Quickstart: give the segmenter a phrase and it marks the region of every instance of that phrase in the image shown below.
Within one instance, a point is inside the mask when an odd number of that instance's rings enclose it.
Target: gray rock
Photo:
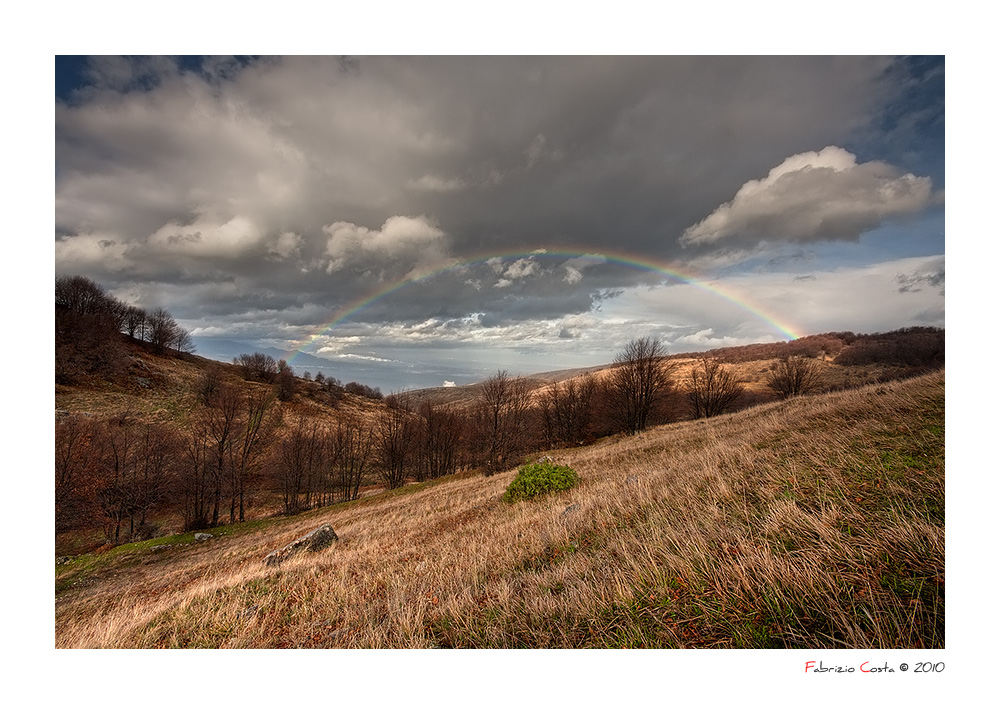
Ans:
[[[580,504],[572,504],[563,511],[561,515],[565,516],[580,510]]]
[[[56,557],[56,564],[60,564],[60,565],[69,563],[72,559],[71,557],[67,556]]]
[[[268,554],[263,560],[268,566],[279,564],[298,552],[305,550],[316,552],[327,548],[339,539],[330,524],[325,524],[285,546]]]
[[[203,533],[195,533],[194,538],[197,541],[203,541],[211,539],[213,537],[211,534]]]

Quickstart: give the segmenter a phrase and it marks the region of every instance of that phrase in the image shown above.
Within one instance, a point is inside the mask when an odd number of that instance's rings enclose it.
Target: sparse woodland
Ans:
[[[782,343],[714,351],[711,355],[665,356],[660,342],[646,338],[632,341],[605,370],[546,385],[499,370],[456,404],[415,403],[407,394],[385,397],[379,390],[318,375],[313,379],[299,379],[285,362],[260,353],[240,355],[230,366],[193,357],[190,336],[162,308],[151,313],[120,303],[84,277],[63,277],[56,280],[57,389],[67,393],[96,384],[113,385],[125,394],[171,396],[174,414],[136,412],[127,402],[109,412],[56,414],[56,535],[91,536],[79,542],[77,549],[149,538],[166,531],[203,529],[276,513],[292,514],[358,498],[365,491],[393,488],[471,469],[489,475],[516,467],[528,453],[585,444],[615,433],[637,434],[654,425],[688,418],[711,417],[764,401],[910,375],[943,366],[943,330],[911,329],[880,335],[828,334]],[[156,360],[189,366],[195,379],[172,387],[155,372]],[[867,367],[865,376],[843,376],[841,383],[824,380],[823,367]],[[757,372],[756,384],[744,378],[740,365],[763,359],[771,362]]]
[[[607,367],[554,382],[499,372],[446,403],[411,393],[384,397],[380,390],[327,377],[299,378],[285,362],[262,355],[243,355],[226,364],[193,356],[189,337],[163,309],[151,314],[119,303],[85,278],[56,280],[56,335],[55,513],[57,555],[97,554],[170,540],[183,531],[255,528],[265,522],[308,517],[357,505],[351,525],[373,516],[372,498],[461,478],[473,495],[462,520],[447,509],[435,534],[483,517],[493,495],[503,494],[503,474],[542,452],[556,454],[581,472],[583,499],[594,507],[587,525],[550,526],[520,547],[541,556],[550,595],[566,592],[603,604],[597,633],[584,631],[574,608],[552,606],[560,631],[543,635],[513,612],[500,624],[472,622],[455,575],[431,589],[448,608],[367,616],[392,622],[381,637],[349,617],[338,628],[341,645],[409,647],[436,643],[490,647],[604,645],[634,642],[609,614],[629,603],[626,624],[665,599],[677,600],[676,623],[651,641],[655,644],[836,646],[838,639],[890,648],[943,641],[943,571],[937,567],[936,530],[943,530],[943,513],[929,505],[943,504],[943,438],[916,428],[918,449],[901,447],[902,467],[890,478],[859,459],[846,478],[806,479],[797,472],[758,477],[789,460],[756,451],[743,457],[721,451],[708,438],[727,436],[741,447],[754,447],[747,419],[756,406],[814,398],[814,406],[790,405],[752,417],[786,417],[807,428],[832,428],[841,406],[830,400],[831,419],[818,410],[822,397],[930,373],[944,366],[944,330],[913,328],[877,335],[839,333],[702,354],[666,356],[657,340],[633,340]],[[831,587],[842,605],[849,589],[867,598],[873,578],[891,594],[910,589],[906,570],[920,562],[919,619],[906,634],[883,602],[871,607],[893,622],[873,640],[846,632],[846,613],[829,640],[808,636],[820,616],[774,605],[765,624],[748,624],[727,641],[714,626],[688,634],[684,618],[714,602],[734,577],[706,572],[709,556],[690,551],[723,549],[769,574],[765,592],[786,594],[799,588],[784,575],[815,531],[858,530],[850,512],[900,483],[932,494],[916,498],[932,528],[906,528],[934,563],[928,567],[919,556],[898,565],[890,546],[880,547],[890,568]],[[639,580],[627,595],[601,575],[597,555],[565,574],[554,565],[589,544],[618,554],[608,524],[660,536],[657,515],[680,531],[691,531],[663,512],[655,492],[705,492],[682,478],[684,462],[726,502],[748,501],[761,525],[742,535],[717,525],[713,539],[690,534],[650,542],[652,553],[599,558],[626,561]],[[192,625],[82,636],[75,625],[57,638],[66,645],[192,645],[181,633]],[[628,452],[627,438],[660,437],[650,448],[671,470],[662,476]],[[791,538],[774,537],[789,552],[776,562],[748,537],[758,530],[779,531],[788,526]],[[204,644],[251,647],[295,644],[293,632],[271,638],[260,634]],[[407,536],[428,518],[404,528],[403,498],[384,505]],[[621,481],[644,475],[641,501],[633,505]],[[519,585],[517,561],[508,554],[493,566]],[[239,580],[209,569],[219,580],[216,590],[243,594]],[[513,516],[524,509],[508,508],[519,531],[552,521]],[[712,452],[725,468],[725,479],[709,478]],[[458,554],[463,533],[456,533],[440,555]],[[72,587],[72,568],[56,568],[63,590]],[[876,459],[884,440],[860,439]],[[648,573],[639,563],[648,557],[668,571]],[[425,565],[429,554],[419,547],[406,560]],[[840,502],[828,503],[835,483],[846,482]],[[906,457],[914,457],[920,476],[910,477]],[[479,600],[497,598],[484,584]],[[482,529],[506,531],[489,519]],[[820,514],[802,512],[811,501]],[[431,571],[451,569],[438,560]]]

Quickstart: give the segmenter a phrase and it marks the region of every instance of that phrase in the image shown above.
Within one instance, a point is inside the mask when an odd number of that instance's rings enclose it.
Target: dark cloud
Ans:
[[[346,313],[355,326],[378,323],[407,339],[427,339],[417,326],[432,319],[475,337],[516,325],[567,344],[587,341],[583,322],[560,319],[589,313],[630,287],[660,283],[655,273],[609,261],[618,255],[692,267],[741,263],[751,251],[775,270],[809,263],[787,259],[772,243],[849,240],[889,218],[918,214],[935,201],[934,185],[917,168],[919,147],[907,135],[927,134],[944,99],[932,67],[880,57],[257,57],[192,59],[98,57],[68,67],[86,83],[72,91],[62,81],[55,108],[55,253],[57,273],[85,274],[136,303],[162,305],[209,334],[293,340]],[[850,154],[838,145],[864,146],[863,159],[838,169],[825,163]],[[893,132],[891,155],[872,153],[880,130]],[[609,257],[531,254],[540,248]],[[754,183],[763,201],[741,196]]]

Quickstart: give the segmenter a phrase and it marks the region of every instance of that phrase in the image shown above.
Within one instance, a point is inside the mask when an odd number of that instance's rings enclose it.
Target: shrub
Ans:
[[[555,464],[550,460],[546,458],[536,462],[522,466],[502,497],[503,501],[510,503],[535,497],[542,494],[565,490],[573,487],[579,482],[579,478],[575,471],[568,466]]]

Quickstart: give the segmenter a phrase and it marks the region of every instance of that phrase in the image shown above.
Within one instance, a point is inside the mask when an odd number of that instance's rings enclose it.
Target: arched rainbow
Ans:
[[[317,330],[296,346],[287,360],[291,364],[295,357],[339,324],[365,308],[412,285],[418,284],[450,271],[487,262],[491,260],[536,257],[573,259],[582,258],[592,258],[603,263],[608,262],[655,273],[702,290],[752,314],[790,341],[802,336],[787,323],[779,320],[771,313],[726,291],[723,287],[700,280],[694,273],[671,267],[651,259],[601,248],[582,251],[540,249],[531,251],[515,250],[503,250],[458,261],[420,272],[412,272],[402,279],[383,286],[366,296],[340,308],[334,316],[318,326]]]

